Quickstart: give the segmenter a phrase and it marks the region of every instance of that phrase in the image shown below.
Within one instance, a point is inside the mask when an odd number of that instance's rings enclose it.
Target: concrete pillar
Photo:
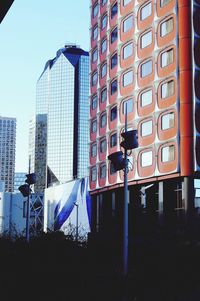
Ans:
[[[158,183],[158,217],[159,223],[162,227],[163,223],[163,201],[164,197],[163,192],[163,181],[162,181]]]
[[[185,211],[186,223],[191,223],[194,216],[194,208],[195,208],[194,204],[195,192],[194,183],[194,179],[191,177],[184,177],[184,193],[185,207]]]
[[[176,219],[176,214],[175,210],[176,202],[176,196],[177,180],[175,179],[171,179],[169,180],[164,180],[163,183],[163,210],[164,224],[166,229],[168,229],[171,233],[171,231],[175,231]]]

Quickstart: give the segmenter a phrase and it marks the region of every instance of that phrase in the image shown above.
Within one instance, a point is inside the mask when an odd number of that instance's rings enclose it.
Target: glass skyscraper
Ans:
[[[36,158],[36,148],[39,153],[42,148],[37,147],[37,142],[35,139],[35,166],[34,170],[37,175],[40,168],[39,175],[46,179],[45,185],[49,186],[60,183],[64,183],[77,177],[83,177],[88,175],[89,153],[88,145],[89,133],[88,121],[89,115],[89,103],[88,99],[89,91],[89,53],[74,45],[66,45],[65,47],[57,51],[56,57],[46,63],[44,70],[37,83],[36,104],[36,120],[35,137],[38,137],[37,128],[38,121],[37,120],[38,116],[46,116],[47,128],[47,134],[43,136],[42,140],[43,144],[42,153],[46,152],[46,158]]]
[[[15,166],[15,162],[16,140],[16,119],[14,118],[2,117],[0,115],[0,181],[3,181],[5,184],[5,191],[8,192],[12,192],[14,188],[14,182]]]

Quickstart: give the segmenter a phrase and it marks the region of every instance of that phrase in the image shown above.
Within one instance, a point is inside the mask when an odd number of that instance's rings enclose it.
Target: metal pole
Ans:
[[[26,210],[27,208],[26,217],[26,241],[29,242],[29,237],[30,239],[29,234],[29,225],[30,209],[30,201],[29,197],[30,197],[28,194],[27,201],[27,206]],[[29,175],[30,173],[30,164],[31,158],[29,155]],[[30,186],[28,183],[29,187],[29,191],[30,190]]]
[[[126,277],[128,272],[128,164],[127,151],[125,147],[124,152],[124,160],[125,164],[124,171],[124,206],[123,229],[123,273],[124,277]],[[125,110],[125,133],[127,130],[127,105],[126,103]]]
[[[78,240],[78,204],[75,203],[76,209],[76,243]]]

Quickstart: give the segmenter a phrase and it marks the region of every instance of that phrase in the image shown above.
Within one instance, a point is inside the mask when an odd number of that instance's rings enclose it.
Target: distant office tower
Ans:
[[[14,181],[14,192],[15,192],[19,193],[19,189],[18,191],[19,186],[23,185],[25,183],[27,171],[26,173],[24,172],[15,172]]]
[[[89,104],[88,100],[89,90],[89,54],[78,47],[74,45],[67,45],[58,51],[55,58],[47,62],[43,71],[37,83],[36,104],[36,127],[35,134],[34,169],[35,172],[42,180],[37,183],[43,190],[45,186],[50,186],[54,184],[63,183],[78,177],[83,177],[88,174],[89,154],[88,146],[89,132],[88,126],[89,110]]]
[[[14,118],[2,117],[0,115],[0,180],[4,181],[5,185],[5,191],[8,192],[12,192],[14,188],[14,181],[15,165],[15,161],[16,139],[16,119]]]
[[[36,183],[34,186],[34,192],[42,192],[44,189],[46,181],[46,164],[47,142],[47,114],[38,114],[35,118],[31,119],[29,123],[29,153],[30,167],[30,171],[36,173],[36,179],[37,177]]]
[[[194,206],[194,186],[193,177],[199,177],[200,165],[200,43],[200,1],[166,0],[148,1],[134,0],[101,0],[97,1],[91,0],[91,53],[90,142],[90,187],[93,192],[93,199],[102,198],[102,207],[111,206],[109,195],[112,191],[112,198],[122,198],[120,194],[124,179],[122,171],[116,171],[113,166],[107,158],[110,154],[124,149],[120,146],[125,122],[125,108],[127,104],[128,130],[138,129],[139,148],[128,152],[129,164],[128,178],[129,182],[130,202],[134,207],[134,199],[141,200],[141,188],[146,191],[145,207],[157,215],[165,210],[166,217],[172,209],[174,215],[188,210]],[[144,188],[150,184],[152,189]]]

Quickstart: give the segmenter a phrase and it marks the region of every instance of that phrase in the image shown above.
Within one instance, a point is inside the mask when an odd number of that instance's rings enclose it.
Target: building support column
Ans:
[[[164,199],[163,192],[163,181],[162,181],[158,183],[159,187],[158,185],[158,215],[159,225],[162,226],[163,226],[163,197]]]
[[[194,179],[191,177],[184,177],[184,191],[185,209],[185,217],[186,223],[187,225],[191,225],[194,215],[194,202],[195,194],[194,183]]]

